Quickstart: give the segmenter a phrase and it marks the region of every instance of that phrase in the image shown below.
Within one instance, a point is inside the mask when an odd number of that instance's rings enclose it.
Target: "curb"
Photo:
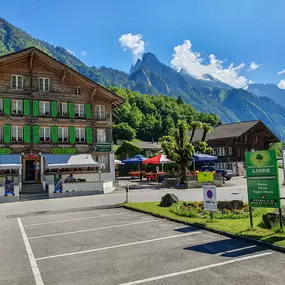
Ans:
[[[260,240],[253,239],[249,237],[238,235],[237,235],[219,230],[206,227],[207,226],[199,225],[195,224],[178,220],[173,218],[166,217],[158,214],[150,213],[146,211],[137,209],[124,205],[122,207],[129,210],[146,214],[159,218],[182,224],[194,227],[218,234],[232,238],[234,238],[247,241],[256,244],[264,246],[276,251],[283,253],[285,253],[285,247],[283,247],[265,242]]]

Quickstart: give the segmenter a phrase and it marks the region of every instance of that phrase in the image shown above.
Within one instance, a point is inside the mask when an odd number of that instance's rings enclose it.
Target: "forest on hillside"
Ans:
[[[219,118],[214,114],[208,114],[201,112],[197,112],[190,104],[184,104],[183,100],[179,97],[177,98],[160,95],[143,95],[137,92],[131,91],[128,89],[117,87],[109,87],[109,89],[121,96],[125,99],[125,102],[118,108],[113,111],[113,135],[115,143],[117,139],[131,140],[135,138],[146,141],[157,141],[162,137],[169,134],[170,130],[174,128],[179,120],[184,120],[190,124],[192,121],[200,121],[215,126],[220,122]]]

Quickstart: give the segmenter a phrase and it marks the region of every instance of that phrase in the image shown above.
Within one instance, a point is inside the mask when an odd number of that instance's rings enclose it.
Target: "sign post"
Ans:
[[[246,152],[245,157],[246,167],[246,171],[248,194],[248,202],[250,210],[251,227],[253,226],[252,217],[252,212],[251,214],[252,207],[273,208],[279,208],[281,213],[280,193],[280,189],[278,171],[277,155],[275,150],[269,150],[265,151]],[[280,222],[282,219],[282,215],[280,215]]]
[[[203,185],[203,189],[204,205],[204,210],[206,210],[210,211],[210,216],[212,221],[213,219],[213,212],[216,211],[217,211],[217,201],[216,190],[216,186],[214,185]]]

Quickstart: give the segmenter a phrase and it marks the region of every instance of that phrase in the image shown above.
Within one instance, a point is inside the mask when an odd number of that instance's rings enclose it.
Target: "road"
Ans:
[[[285,262],[283,254],[241,240],[229,238],[192,227],[186,226],[121,208],[58,213],[36,215],[32,214],[19,218],[10,218],[0,221],[0,244],[1,248],[0,277],[0,284],[11,285],[117,285],[151,284],[155,285],[190,284],[202,285],[206,284],[223,285],[229,284],[234,285],[246,284],[255,285],[270,285],[283,284],[285,276],[284,270]]]

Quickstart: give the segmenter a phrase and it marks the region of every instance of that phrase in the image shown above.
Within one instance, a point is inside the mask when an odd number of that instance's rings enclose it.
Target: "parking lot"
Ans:
[[[1,273],[0,284],[35,284],[39,285],[46,284],[95,284],[106,285],[118,284],[122,285],[143,284],[243,284],[283,284],[285,276],[284,272],[285,260],[283,254],[240,240],[230,239],[220,235],[153,217],[121,208],[107,209],[22,217],[5,221],[5,236],[2,228],[0,233],[1,257],[0,269]]]

